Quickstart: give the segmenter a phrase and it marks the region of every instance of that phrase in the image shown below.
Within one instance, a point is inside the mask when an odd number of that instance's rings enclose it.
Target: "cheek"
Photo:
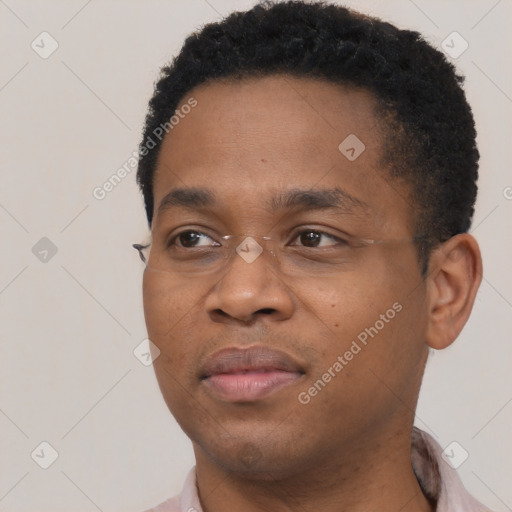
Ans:
[[[201,298],[197,285],[193,288],[180,283],[179,285],[169,276],[154,272],[146,271],[143,281],[143,296],[145,320],[149,339],[157,346],[160,351],[159,357],[155,359],[153,366],[158,383],[163,396],[170,410],[174,414],[186,409],[189,396],[183,389],[190,389],[194,382],[194,377],[188,369],[195,357],[190,341],[191,334],[197,331],[199,324],[193,316],[197,311],[197,305]]]
[[[190,314],[200,302],[203,294],[197,284],[192,285],[182,280],[178,281],[171,276],[163,273],[147,270],[144,275],[143,282],[143,291],[144,313],[148,329],[158,337],[172,333],[182,321],[186,321]]]
[[[329,340],[323,344],[319,361],[316,365],[307,386],[317,385],[321,390],[315,400],[315,407],[333,410],[343,405],[350,409],[356,400],[361,412],[372,410],[377,415],[385,415],[401,403],[396,397],[403,397],[404,401],[412,400],[415,396],[412,392],[421,379],[422,365],[425,354],[424,335],[426,319],[423,309],[423,287],[418,287],[411,293],[417,282],[417,275],[405,275],[404,271],[391,265],[381,268],[377,263],[371,271],[354,276],[344,275],[324,286],[318,285],[311,289],[310,302],[315,308],[315,312],[330,331]],[[318,379],[329,382],[324,389]],[[356,423],[365,419],[358,417]]]
[[[179,368],[183,360],[187,358],[188,346],[188,341],[192,332],[196,331],[199,327],[196,316],[205,292],[198,285],[188,286],[182,281],[178,284],[171,276],[146,270],[143,281],[143,291],[144,315],[149,339],[161,350],[160,363],[165,363],[167,358],[174,368]]]
[[[390,283],[378,278],[374,275],[359,273],[355,274],[341,274],[325,283],[317,283],[307,289],[307,302],[311,307],[311,312],[321,320],[322,324],[331,331],[332,336],[337,340],[347,339],[357,335],[359,331],[374,323],[399,297],[399,291],[390,286]]]

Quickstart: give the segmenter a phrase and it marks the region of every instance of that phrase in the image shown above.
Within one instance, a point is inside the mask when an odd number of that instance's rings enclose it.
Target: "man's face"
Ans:
[[[165,136],[154,181],[155,210],[152,231],[154,256],[162,262],[176,254],[182,259],[204,244],[223,245],[222,235],[249,235],[260,241],[264,252],[250,263],[236,252],[213,272],[174,271],[162,272],[149,269],[144,274],[144,306],[149,337],[162,352],[154,363],[158,383],[168,406],[187,435],[192,439],[198,460],[209,460],[227,469],[265,477],[290,475],[327,458],[356,461],[362,445],[375,444],[409,428],[427,353],[424,336],[426,326],[425,287],[412,238],[414,229],[409,188],[391,179],[379,166],[382,150],[372,94],[318,80],[275,76],[259,79],[206,84],[190,92],[198,104]],[[175,190],[206,189],[210,202],[193,201],[199,194],[168,195]],[[188,230],[207,234],[191,234],[173,240],[179,247],[166,246],[176,233]],[[383,243],[355,244],[357,239],[379,240]],[[261,239],[262,235],[272,238],[270,250]]]

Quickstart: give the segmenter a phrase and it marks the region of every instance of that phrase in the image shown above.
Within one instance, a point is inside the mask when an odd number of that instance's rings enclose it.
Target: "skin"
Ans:
[[[468,234],[457,235],[438,247],[431,256],[427,276],[423,276],[412,239],[415,220],[408,186],[390,179],[381,165],[381,127],[375,115],[375,100],[370,92],[347,88],[324,81],[277,75],[258,79],[207,83],[189,92],[199,104],[164,138],[154,182],[155,210],[152,228],[153,244],[157,248],[171,231],[192,225],[206,227],[218,235],[238,233],[283,236],[300,226],[323,228],[365,238],[403,242],[375,244],[359,250],[356,258],[328,275],[307,274],[299,279],[280,274],[265,256],[251,264],[234,257],[221,275],[195,276],[146,271],[144,277],[144,308],[149,337],[162,352],[153,364],[160,388],[170,411],[193,443],[200,499],[205,512],[274,510],[379,511],[435,511],[423,495],[410,464],[410,436],[418,394],[429,347],[442,349],[454,341],[469,316],[481,277],[481,259],[476,241]],[[220,348],[264,345],[283,351],[304,367],[305,374],[295,383],[257,402],[228,403],[209,393],[199,378],[199,367]],[[337,186],[369,206],[340,213],[327,210],[271,211],[266,203],[276,194],[295,188],[310,190]],[[373,325],[396,302],[403,308],[307,405],[296,398],[326,372],[363,329]],[[209,188],[220,202],[203,210],[175,206],[159,213],[158,204],[172,190],[185,187]],[[338,146],[349,134],[356,134],[367,148],[353,163],[338,151]]]

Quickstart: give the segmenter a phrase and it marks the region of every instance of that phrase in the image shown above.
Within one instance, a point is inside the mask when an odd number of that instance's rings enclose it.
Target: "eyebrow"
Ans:
[[[293,189],[283,192],[272,198],[268,204],[271,211],[284,210],[311,210],[336,209],[346,213],[353,213],[355,209],[366,213],[370,208],[368,204],[338,187],[319,189]],[[162,199],[158,207],[159,214],[173,207],[181,207],[191,209],[207,209],[215,207],[219,202],[213,191],[203,188],[182,187],[172,190]]]

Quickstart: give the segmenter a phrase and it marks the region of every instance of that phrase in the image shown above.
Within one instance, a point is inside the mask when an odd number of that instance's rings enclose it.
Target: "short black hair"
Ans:
[[[410,201],[415,217],[415,234],[421,262],[425,272],[432,247],[459,233],[467,232],[470,226],[476,200],[479,156],[473,115],[462,88],[464,79],[442,53],[426,42],[418,32],[400,29],[375,17],[366,16],[344,7],[320,1],[310,2],[293,0],[281,2],[264,1],[245,12],[235,12],[219,22],[208,24],[185,40],[180,52],[169,65],[163,67],[150,102],[140,146],[137,180],[143,195],[148,222],[152,223],[154,203],[153,192],[153,178],[163,137],[156,140],[154,149],[142,151],[156,130],[170,121],[184,95],[198,85],[221,79],[256,78],[276,74],[315,78],[371,91],[377,100],[378,118],[384,122],[382,164],[390,170],[389,175],[410,185]]]

